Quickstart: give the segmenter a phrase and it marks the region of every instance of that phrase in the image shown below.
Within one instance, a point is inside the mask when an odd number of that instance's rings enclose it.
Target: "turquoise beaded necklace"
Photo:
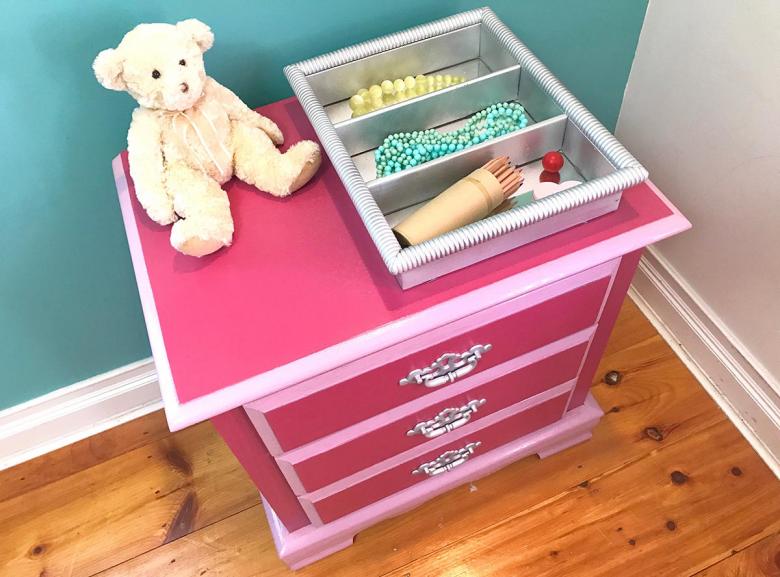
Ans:
[[[507,102],[493,105],[474,114],[463,127],[446,133],[441,133],[434,129],[419,131],[389,134],[375,152],[377,177],[387,176],[432,160],[523,128],[527,125],[528,121],[523,107],[515,102]]]

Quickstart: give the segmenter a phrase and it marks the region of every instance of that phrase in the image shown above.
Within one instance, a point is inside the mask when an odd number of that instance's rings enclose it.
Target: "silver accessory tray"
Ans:
[[[402,288],[408,288],[617,209],[622,191],[647,179],[649,173],[498,18],[489,7],[466,12],[286,66],[284,72],[363,221],[389,272],[396,277]],[[523,165],[527,176],[540,172],[540,158],[549,150],[561,150],[567,161],[561,180],[579,179],[582,184],[528,204],[511,208],[417,245],[401,248],[391,228],[413,209],[494,157],[507,154],[515,164]],[[526,128],[386,177],[375,178],[374,151],[389,133],[433,128],[450,129],[460,126],[470,115],[494,103],[513,100],[522,104],[530,121]],[[466,82],[374,111],[353,119],[347,100],[361,88],[387,80],[420,74],[449,74],[466,76]]]

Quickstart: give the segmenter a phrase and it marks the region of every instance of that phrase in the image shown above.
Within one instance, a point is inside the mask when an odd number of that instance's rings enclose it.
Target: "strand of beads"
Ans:
[[[424,163],[523,128],[527,125],[528,121],[523,107],[515,101],[493,105],[473,115],[463,127],[446,133],[442,133],[434,129],[420,131],[397,133],[387,136],[375,152],[376,173],[378,177],[386,176]]]
[[[403,79],[385,80],[368,88],[362,88],[349,99],[349,106],[352,111],[353,118],[384,107],[464,82],[466,77],[449,75],[420,75],[416,77],[408,76]]]

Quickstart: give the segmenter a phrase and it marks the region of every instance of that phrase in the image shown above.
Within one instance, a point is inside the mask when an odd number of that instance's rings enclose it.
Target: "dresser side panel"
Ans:
[[[579,407],[584,403],[593,382],[594,376],[604,352],[637,267],[642,253],[641,249],[629,253],[623,256],[613,281],[588,351],[566,411]]]
[[[213,417],[211,421],[215,428],[244,468],[260,491],[263,497],[273,509],[288,531],[294,531],[311,524],[299,501],[285,480],[274,459],[265,446],[243,408],[238,408]]]

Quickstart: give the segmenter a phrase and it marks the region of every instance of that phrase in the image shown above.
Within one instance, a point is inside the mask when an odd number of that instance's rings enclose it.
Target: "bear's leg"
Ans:
[[[278,150],[266,133],[259,129],[234,121],[232,125],[232,132],[235,173],[238,178],[276,196],[283,197],[290,194],[308,182],[320,166],[321,157],[318,145],[310,141],[301,141],[292,146],[283,154]]]
[[[171,233],[171,243],[174,248],[187,255],[200,257],[214,252],[222,247],[231,245],[234,227],[227,195],[217,182],[208,176],[182,163],[175,163],[166,170],[166,183],[168,191],[173,199],[174,209],[180,218],[174,223]]]

